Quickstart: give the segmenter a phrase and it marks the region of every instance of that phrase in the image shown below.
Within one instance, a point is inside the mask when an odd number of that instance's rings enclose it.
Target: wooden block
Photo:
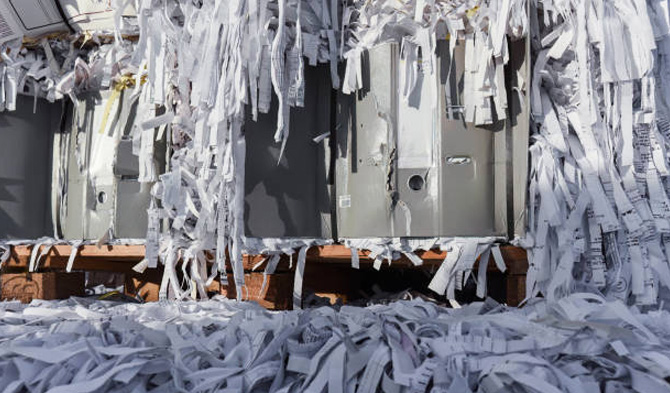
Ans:
[[[505,276],[506,284],[506,303],[510,306],[517,307],[526,296],[526,275],[517,275],[509,274]]]
[[[74,272],[70,273],[60,272],[41,272],[39,273],[13,273],[0,274],[1,286],[1,300],[8,300],[17,299],[24,303],[27,303],[34,299],[44,299],[48,300],[59,299],[64,299],[71,296],[84,296],[85,277],[83,272]]]
[[[273,310],[286,310],[292,308],[293,273],[277,273],[267,276],[267,284],[265,289],[261,294],[260,290],[262,286],[263,276],[262,272],[244,273],[245,283],[243,290],[242,299],[255,301],[265,308]],[[232,273],[227,275],[228,284],[221,286],[222,290],[222,294],[231,299],[236,299],[236,290]]]
[[[159,297],[160,283],[156,283],[149,281],[145,281],[139,278],[135,277],[126,277],[125,288],[125,293],[131,297],[135,297],[139,296],[143,301],[147,302],[158,301]]]
[[[244,271],[251,272],[263,272],[270,258],[266,255],[243,255],[243,267]],[[280,260],[276,268],[275,272],[283,272],[294,271],[297,259],[297,251],[293,256],[294,262],[290,268],[290,255],[283,254],[280,256]],[[228,264],[228,270],[230,267]]]
[[[507,269],[506,273],[510,274],[523,275],[527,273],[529,264],[528,266],[527,254],[526,250],[520,247],[510,246],[504,246],[499,249],[501,249],[501,253],[505,262]]]
[[[144,301],[159,301],[159,293],[163,270],[161,267],[156,269],[148,269],[143,273],[130,272],[125,274],[125,281],[124,290],[125,294],[132,297],[137,297],[138,294]]]

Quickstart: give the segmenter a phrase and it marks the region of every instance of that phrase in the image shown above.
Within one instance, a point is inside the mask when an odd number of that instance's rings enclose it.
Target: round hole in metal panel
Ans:
[[[425,179],[420,175],[412,175],[408,180],[408,186],[411,190],[415,191],[419,191],[422,190],[425,184]]]
[[[97,200],[100,204],[104,204],[107,200],[107,196],[105,192],[104,191],[100,191],[97,196]]]

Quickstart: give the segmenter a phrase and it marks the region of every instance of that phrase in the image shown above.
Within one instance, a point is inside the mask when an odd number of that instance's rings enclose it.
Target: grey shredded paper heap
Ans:
[[[29,306],[14,302],[0,303],[0,386],[3,392],[237,392],[428,392],[432,393],[501,392],[630,392],[649,393],[670,391],[670,312],[658,308],[641,314],[636,307],[590,294],[576,294],[554,302],[539,299],[521,309],[507,308],[489,300],[450,310],[418,299],[362,308],[346,306],[337,309],[326,307],[271,313],[252,303],[241,303],[219,297],[208,301],[124,304],[75,298],[62,301],[34,301]]]

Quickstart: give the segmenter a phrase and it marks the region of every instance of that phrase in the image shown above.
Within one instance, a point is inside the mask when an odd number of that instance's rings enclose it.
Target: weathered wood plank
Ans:
[[[62,299],[72,296],[83,296],[85,281],[83,272],[75,272],[71,273],[59,272],[45,272],[41,273],[10,273],[0,274],[1,288],[1,292],[0,299],[7,300],[17,299],[24,303],[28,303],[34,299],[43,299],[47,300]]]

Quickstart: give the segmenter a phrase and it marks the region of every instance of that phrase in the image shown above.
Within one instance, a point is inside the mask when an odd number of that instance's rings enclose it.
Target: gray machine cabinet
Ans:
[[[516,81],[516,71],[526,72],[527,46],[522,42],[510,45],[512,61],[508,67],[507,83],[510,107],[507,119],[485,128],[466,124],[458,115],[448,118],[444,88],[449,88],[455,104],[461,101],[464,53],[462,45],[457,45],[451,68],[447,41],[440,41],[437,49],[438,71],[433,78],[420,72],[416,88],[407,101],[398,93],[404,84],[399,70],[405,68],[396,44],[384,44],[371,49],[364,58],[363,88],[354,96],[339,95],[338,121],[346,132],[338,133],[336,200],[338,235],[343,238],[373,237],[504,236],[512,237],[523,229],[523,225],[515,226],[512,217],[522,217],[526,190],[528,125],[526,112],[517,95],[511,93]]]
[[[246,142],[245,187],[245,235],[251,237],[296,237],[331,238],[331,210],[328,181],[328,166],[329,158],[328,139],[318,143],[314,142],[313,138],[329,131],[331,98],[330,76],[328,67],[305,67],[305,104],[303,108],[291,108],[288,140],[283,156],[279,161],[281,143],[273,142],[277,118],[277,99],[274,95],[269,114],[259,114],[256,122],[249,115],[245,122],[244,131]]]
[[[77,108],[68,102],[66,128],[55,136],[54,165],[60,173],[54,178],[53,197],[57,226],[62,237],[68,239],[97,239],[112,225],[115,238],[145,238],[147,228],[147,210],[149,206],[151,185],[138,183],[139,169],[138,158],[132,152],[131,132],[138,103],[130,103],[129,92],[123,91],[118,98],[119,103],[115,113],[110,113],[107,121],[112,122],[107,133],[100,132],[102,121],[111,91],[81,95]],[[165,136],[154,145],[154,164],[160,173],[164,173],[166,158]],[[96,176],[96,181],[89,181],[92,173]]]

